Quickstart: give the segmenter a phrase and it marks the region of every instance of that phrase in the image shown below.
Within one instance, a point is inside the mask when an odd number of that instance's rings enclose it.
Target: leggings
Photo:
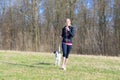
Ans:
[[[63,57],[68,58],[71,50],[72,49],[72,45],[67,45],[64,43],[62,43],[62,45]]]

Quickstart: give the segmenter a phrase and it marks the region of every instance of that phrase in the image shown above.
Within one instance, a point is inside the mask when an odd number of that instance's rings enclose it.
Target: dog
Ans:
[[[61,60],[61,53],[58,51],[54,51],[55,59],[55,66],[60,66]]]

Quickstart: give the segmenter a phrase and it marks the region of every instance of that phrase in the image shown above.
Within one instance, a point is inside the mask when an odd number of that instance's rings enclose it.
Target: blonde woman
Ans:
[[[67,17],[65,24],[65,25],[62,29],[62,36],[61,34],[62,40],[62,50],[63,54],[62,63],[62,69],[65,70],[66,70],[66,67],[69,56],[70,52],[72,48],[72,39],[74,35],[74,29],[71,24],[71,20],[68,18]]]

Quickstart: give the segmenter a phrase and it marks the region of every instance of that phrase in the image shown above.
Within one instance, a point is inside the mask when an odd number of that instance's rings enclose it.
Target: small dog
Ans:
[[[55,57],[55,64],[56,66],[60,66],[61,59],[61,55],[59,51],[54,51]]]

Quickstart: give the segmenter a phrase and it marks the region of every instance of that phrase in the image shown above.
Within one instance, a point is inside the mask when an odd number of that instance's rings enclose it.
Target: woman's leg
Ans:
[[[68,58],[71,50],[72,49],[72,45],[67,45],[67,49],[66,58]]]
[[[66,67],[65,66],[65,57],[63,57],[62,60],[62,68]]]
[[[62,63],[62,67],[64,70],[66,58],[67,50],[67,45],[63,43],[62,44],[62,48],[63,54]]]
[[[64,66],[65,64],[65,69],[66,71],[66,67],[68,60],[69,55],[72,48],[72,45],[67,45],[67,53],[65,59]]]

